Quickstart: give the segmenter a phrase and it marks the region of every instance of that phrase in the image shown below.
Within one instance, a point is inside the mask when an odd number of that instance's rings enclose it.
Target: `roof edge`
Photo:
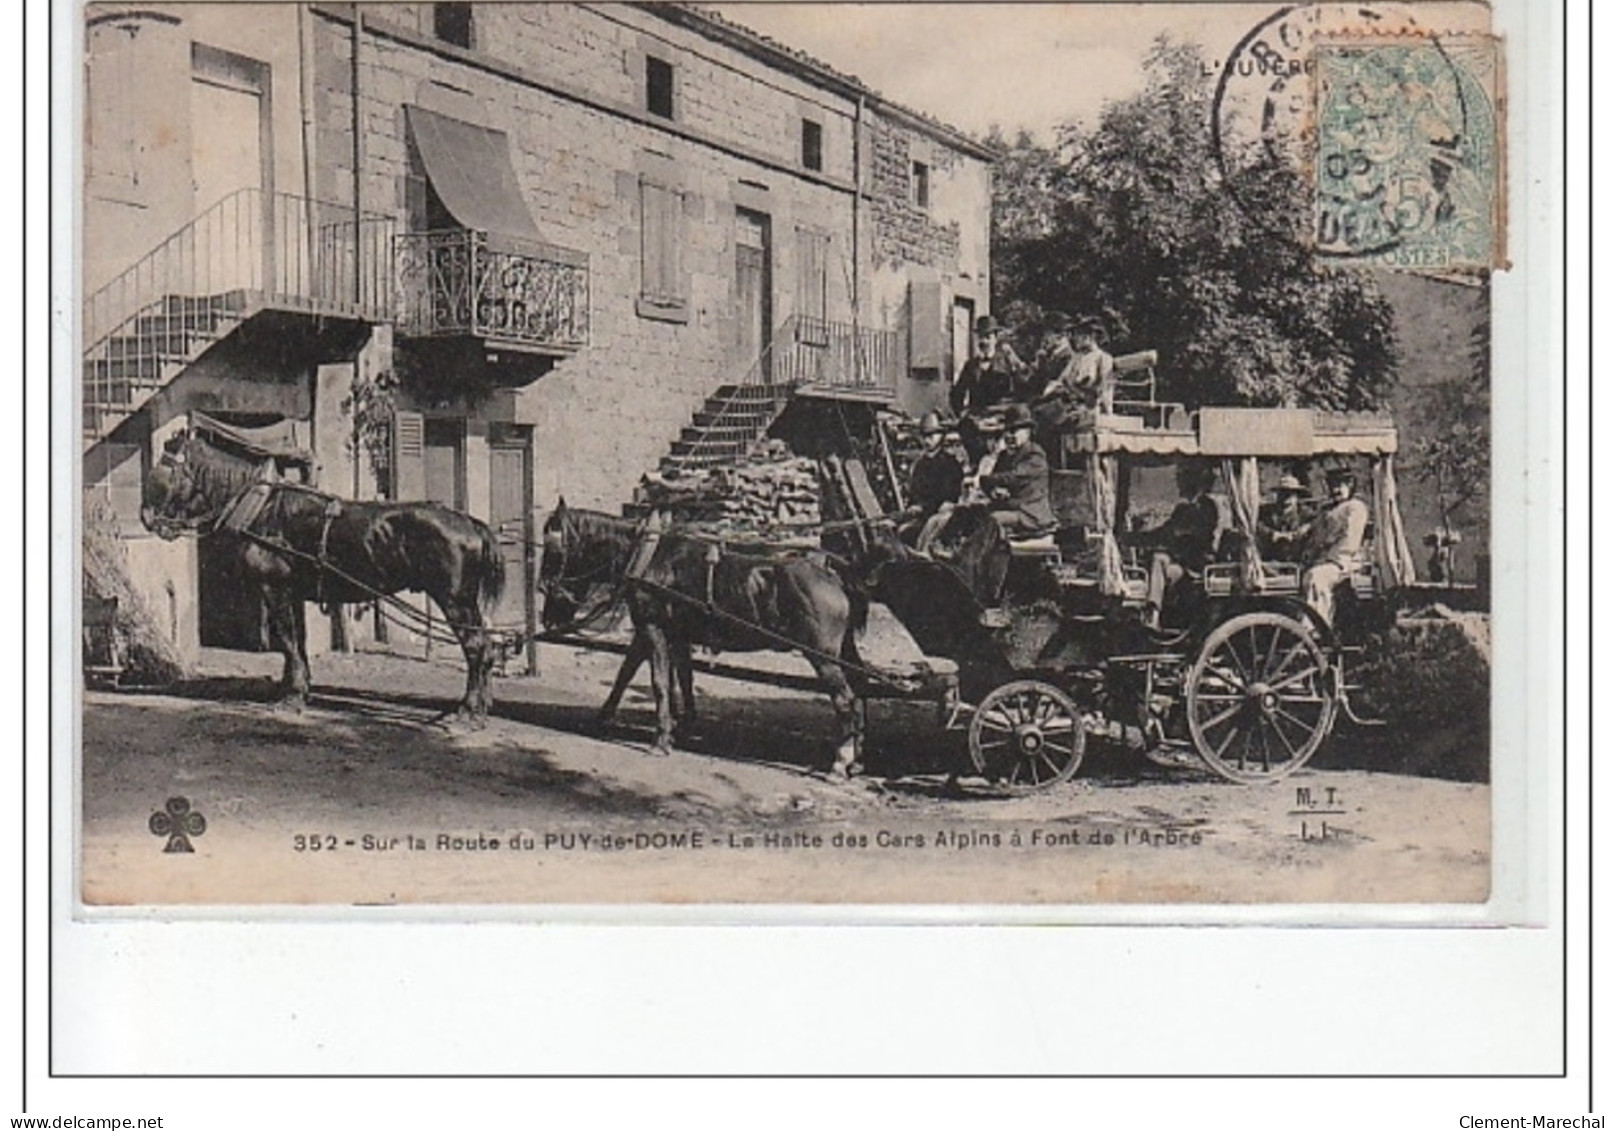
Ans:
[[[651,0],[634,0],[634,8],[733,48],[808,83],[849,98],[862,98],[874,109],[912,128],[978,159],[994,163],[999,155],[994,149],[957,128],[887,98],[855,76],[840,72],[815,58],[713,12],[692,4]]]

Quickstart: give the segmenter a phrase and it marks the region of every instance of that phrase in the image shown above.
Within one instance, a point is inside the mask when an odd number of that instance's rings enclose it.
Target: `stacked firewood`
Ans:
[[[720,538],[738,540],[766,539],[770,541],[814,539],[821,517],[817,471],[814,461],[793,455],[782,442],[770,440],[730,463],[695,471],[649,473],[636,491],[635,510],[662,510],[680,525],[695,526]]]

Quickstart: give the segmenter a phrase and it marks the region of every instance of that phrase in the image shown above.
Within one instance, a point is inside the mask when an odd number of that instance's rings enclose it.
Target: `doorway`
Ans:
[[[493,423],[489,435],[489,523],[498,540],[505,566],[505,584],[500,603],[493,611],[493,622],[505,627],[528,624],[529,596],[535,587],[530,572],[531,555],[529,551],[534,541],[532,526],[532,427]]]
[[[971,299],[955,297],[951,311],[950,342],[951,354],[949,386],[957,382],[964,366],[972,354],[975,303]]]
[[[735,230],[736,258],[735,276],[736,328],[735,351],[735,368],[740,369],[757,363],[757,370],[748,372],[748,379],[772,384],[772,358],[763,354],[769,343],[772,323],[772,267],[770,218],[765,214],[737,208]]]
[[[191,156],[194,216],[203,219],[198,230],[197,294],[219,294],[241,290],[263,290],[275,273],[269,255],[273,246],[273,177],[268,65],[203,44],[193,44],[190,92]]]

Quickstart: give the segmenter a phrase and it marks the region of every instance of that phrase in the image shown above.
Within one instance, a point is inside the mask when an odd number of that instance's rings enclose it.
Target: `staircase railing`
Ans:
[[[694,443],[702,443],[735,411],[761,401],[771,401],[776,410],[792,390],[804,385],[873,392],[893,392],[906,361],[906,344],[900,331],[861,327],[798,314],[785,318],[729,394],[714,407],[709,404],[712,419],[695,434]]]
[[[88,355],[130,322],[171,299],[208,299],[231,307],[257,301],[379,321],[391,318],[393,218],[379,215],[366,216],[357,223],[349,207],[245,187],[218,201],[84,301],[83,337]],[[182,301],[166,313],[181,313],[190,307]]]
[[[775,381],[792,387],[805,384],[847,389],[893,392],[906,362],[904,336],[898,331],[859,326],[798,314],[786,324],[791,332],[783,350],[776,349]]]

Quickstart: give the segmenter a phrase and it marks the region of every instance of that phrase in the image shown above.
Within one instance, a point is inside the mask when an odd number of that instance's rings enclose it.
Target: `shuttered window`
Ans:
[[[799,340],[812,344],[823,344],[829,337],[826,322],[828,315],[828,271],[830,238],[828,234],[805,228],[797,228],[796,233],[796,308],[798,316]]]
[[[687,317],[687,282],[683,268],[684,203],[682,194],[666,185],[647,179],[641,181],[641,289],[639,312],[642,316],[682,321]]]
[[[397,411],[394,415],[392,443],[393,467],[393,499],[401,501],[419,501],[426,497],[424,417],[417,412]]]

